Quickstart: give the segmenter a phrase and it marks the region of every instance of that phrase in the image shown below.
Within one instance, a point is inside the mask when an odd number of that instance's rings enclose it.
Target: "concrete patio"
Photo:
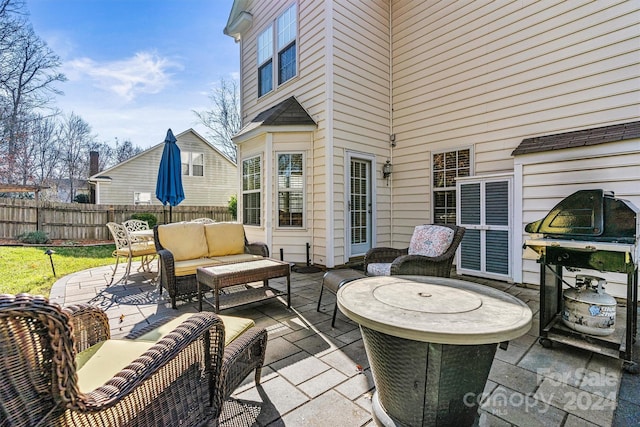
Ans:
[[[308,274],[292,273],[292,308],[277,299],[225,311],[224,314],[251,318],[269,331],[269,339],[261,387],[256,387],[250,375],[225,405],[220,421],[222,426],[372,426],[371,401],[374,385],[358,326],[338,312],[335,329],[331,327],[331,316],[335,297],[328,292],[323,295],[321,312],[315,311],[323,272]],[[464,278],[503,290],[525,302],[534,312],[534,325],[529,333],[509,343],[507,351],[498,348],[484,393],[476,398],[482,403],[477,423],[482,426],[627,426],[640,424],[640,379],[624,372],[621,361],[583,350],[555,343],[552,349],[546,349],[537,343],[539,296],[537,289],[501,282],[465,277]],[[107,287],[105,277],[110,274],[110,267],[99,267],[63,277],[54,284],[50,296],[51,301],[64,305],[89,302],[106,310],[110,319],[112,338],[120,337],[158,317],[196,311],[196,302],[183,302],[177,311],[171,309],[166,294],[161,296],[152,281],[154,273],[133,273],[127,285],[117,284]],[[273,287],[285,290],[284,278],[269,281]]]

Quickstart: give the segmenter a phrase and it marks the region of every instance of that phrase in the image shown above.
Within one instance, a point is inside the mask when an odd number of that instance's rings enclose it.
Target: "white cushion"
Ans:
[[[391,263],[372,263],[367,265],[367,276],[390,276]]]
[[[408,255],[419,255],[431,257],[436,257],[445,253],[453,241],[455,233],[451,228],[435,225],[421,225],[415,227],[410,243],[408,251]]]

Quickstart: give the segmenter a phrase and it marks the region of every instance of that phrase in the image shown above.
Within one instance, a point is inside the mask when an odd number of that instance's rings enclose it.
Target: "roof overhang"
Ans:
[[[307,132],[312,132],[317,129],[317,125],[289,125],[265,126],[258,124],[256,126],[246,127],[232,138],[232,140],[235,144],[239,144],[262,134],[273,133]]]
[[[253,15],[245,9],[249,1],[246,0],[235,0],[230,13],[227,24],[223,31],[225,35],[233,37],[236,42],[240,41],[244,33],[252,26],[253,20]]]

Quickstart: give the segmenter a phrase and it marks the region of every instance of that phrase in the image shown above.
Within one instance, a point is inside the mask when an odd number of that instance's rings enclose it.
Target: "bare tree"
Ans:
[[[238,83],[234,80],[226,80],[222,78],[219,86],[213,89],[209,97],[213,105],[212,109],[199,112],[193,111],[201,123],[209,129],[208,136],[212,137],[212,143],[222,152],[235,162],[237,157],[237,148],[231,139],[240,129],[242,122],[240,111],[240,103],[238,89]]]
[[[116,137],[115,158],[115,164],[120,163],[142,152],[143,150],[140,146],[135,146],[130,140],[126,139],[121,143]]]
[[[23,144],[24,140],[18,141],[19,137],[24,139],[23,130],[30,125],[21,122],[27,121],[39,109],[45,108],[53,101],[53,96],[62,93],[55,87],[55,83],[66,81],[66,77],[57,71],[61,64],[59,57],[37,36],[29,23],[25,20],[22,10],[24,3],[20,0],[0,0],[0,113],[3,146],[6,142],[6,159],[9,163],[8,171],[12,172],[14,167],[13,163],[18,145]]]
[[[62,151],[61,159],[64,176],[68,177],[70,184],[70,203],[75,196],[75,181],[82,177],[86,177],[88,170],[88,154],[89,148],[95,145],[95,138],[91,133],[91,127],[79,116],[72,112],[62,124],[60,132],[60,139]]]
[[[56,178],[59,170],[61,153],[60,144],[58,137],[58,123],[55,116],[38,116],[33,122],[31,133],[32,143],[35,148],[35,157],[34,180],[36,184],[43,185],[52,179]]]

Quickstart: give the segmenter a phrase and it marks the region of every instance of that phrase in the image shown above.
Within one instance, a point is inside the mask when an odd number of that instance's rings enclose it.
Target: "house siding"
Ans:
[[[511,152],[524,138],[635,120],[639,116],[640,82],[640,20],[639,3],[622,1],[528,2],[421,2],[393,1],[393,122],[397,145],[394,151],[393,202],[394,245],[409,241],[409,229],[415,224],[431,220],[430,154],[435,151],[473,146],[475,174],[484,174],[513,171],[514,164]]]
[[[185,199],[182,204],[186,206],[227,206],[230,197],[237,193],[237,168],[235,164],[214,149],[197,135],[189,130],[176,136],[178,146],[182,152],[195,152],[204,154],[204,176],[200,177],[188,176],[182,176]],[[108,183],[99,182],[98,187],[99,194],[97,197],[100,204],[134,204],[134,192],[146,192],[151,194],[151,204],[158,205],[162,203],[155,197],[158,170],[164,146],[162,143],[133,158],[97,175],[110,177],[112,182]]]
[[[390,9],[388,0],[381,0],[364,2],[352,0],[348,1],[333,2],[334,31],[333,36],[334,90],[333,115],[334,213],[334,265],[348,262],[350,238],[347,234],[349,217],[347,213],[347,195],[348,166],[346,162],[348,152],[357,157],[360,152],[366,158],[373,156],[371,175],[375,206],[388,208],[378,209],[373,232],[373,241],[380,245],[388,245],[390,241],[390,231],[389,210],[391,191],[379,170],[387,159],[392,160],[389,139],[391,131],[391,115],[389,107],[391,82],[390,67]]]
[[[601,189],[615,192],[615,197],[628,200],[636,206],[640,208],[640,185],[640,138],[626,141],[609,143],[591,146],[516,156],[517,169],[522,171],[522,224],[517,225],[523,241],[532,237],[523,231],[526,224],[544,218],[555,205],[575,191],[587,189]],[[626,298],[626,275],[607,273],[609,284],[606,291],[620,298]],[[539,264],[532,260],[524,259],[522,283],[539,284]],[[592,272],[597,277],[604,273]]]

